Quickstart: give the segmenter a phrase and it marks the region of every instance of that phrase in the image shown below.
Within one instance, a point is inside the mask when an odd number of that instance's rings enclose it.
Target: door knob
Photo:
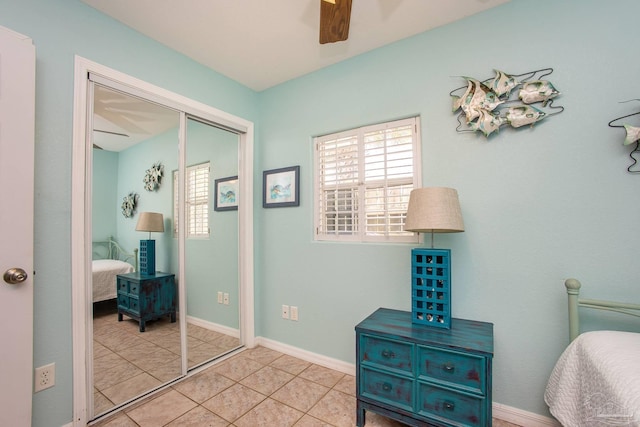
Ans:
[[[19,268],[13,268],[6,270],[3,276],[4,281],[9,284],[18,284],[23,282],[27,279],[28,275],[23,269]]]

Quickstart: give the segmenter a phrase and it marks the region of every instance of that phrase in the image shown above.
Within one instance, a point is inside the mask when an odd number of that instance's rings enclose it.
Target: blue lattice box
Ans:
[[[421,249],[412,249],[411,255],[412,305],[412,322],[437,327],[449,329],[451,321],[451,273],[450,260],[451,252],[447,249]]]
[[[139,262],[140,268],[140,272],[147,275],[155,275],[155,240],[140,240]]]

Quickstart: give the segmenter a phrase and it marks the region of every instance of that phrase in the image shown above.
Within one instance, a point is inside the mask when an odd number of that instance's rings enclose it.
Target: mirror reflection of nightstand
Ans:
[[[157,319],[168,314],[172,323],[176,321],[176,299],[175,274],[157,272],[151,276],[138,272],[125,274],[117,275],[117,291],[118,321],[123,321],[123,314],[138,321],[140,332],[144,332],[146,321]]]

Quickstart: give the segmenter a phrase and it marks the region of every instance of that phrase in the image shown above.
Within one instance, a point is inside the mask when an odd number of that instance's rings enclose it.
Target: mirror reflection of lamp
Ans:
[[[404,230],[431,234],[431,249],[416,248],[412,250],[411,272],[412,288],[412,322],[445,328],[450,328],[451,312],[451,258],[450,249],[434,249],[433,238],[434,233],[464,232],[464,226],[457,191],[451,188],[437,187],[428,187],[411,190]]]
[[[164,232],[164,227],[163,216],[161,213],[149,212],[141,212],[136,227],[136,231],[149,232],[149,238],[146,240],[140,240],[140,273],[148,275],[155,275],[155,240],[151,240],[151,232]]]

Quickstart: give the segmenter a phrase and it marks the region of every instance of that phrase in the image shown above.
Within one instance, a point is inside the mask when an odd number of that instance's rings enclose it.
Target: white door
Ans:
[[[30,39],[0,26],[0,274],[2,278],[0,284],[0,426],[31,426],[33,351],[33,231],[35,78],[35,49]],[[22,272],[26,272],[26,280]]]

